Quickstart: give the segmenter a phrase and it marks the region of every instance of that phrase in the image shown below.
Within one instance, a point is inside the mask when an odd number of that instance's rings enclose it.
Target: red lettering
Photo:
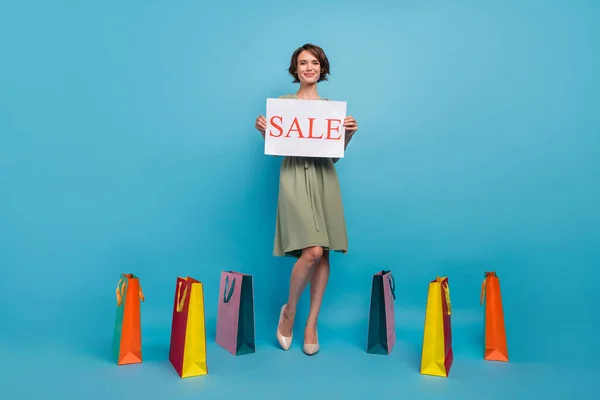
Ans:
[[[327,123],[327,128],[326,137],[323,133],[319,136],[315,136],[314,127],[315,118],[306,118],[309,122],[308,135],[306,138],[302,131],[297,116],[291,123],[287,132],[284,137],[289,139],[292,132],[297,132],[299,139],[317,139],[336,140],[340,140],[342,136],[340,132],[340,125],[342,121],[339,119],[326,119]],[[284,130],[282,127],[283,123],[283,119],[282,116],[273,116],[270,120],[271,126],[275,128],[277,131],[269,130],[269,137],[282,137]],[[331,135],[335,132],[339,133],[337,137]],[[279,125],[274,121],[279,121]]]
[[[341,120],[337,119],[327,119],[327,135],[326,139],[331,140],[340,140],[341,138],[341,133],[339,137],[333,138],[330,135],[332,130],[334,131],[338,131],[339,133],[339,126],[335,128],[332,128],[331,123],[335,121],[339,123],[341,123]]]
[[[293,121],[287,134],[286,133],[286,137],[290,138],[290,134],[293,130],[294,131],[298,132],[299,136],[299,138],[304,138],[300,129],[299,123],[297,118],[294,118],[294,121]],[[293,128],[295,124],[296,128],[294,130]]]
[[[308,118],[309,122],[309,133],[308,138],[311,139],[319,139],[323,138],[323,135],[322,135],[318,137],[312,136],[313,132],[313,125],[315,118]]]
[[[274,134],[272,130],[270,130],[269,135],[272,137],[279,137],[283,134],[283,130],[280,125],[275,124],[274,120],[277,119],[281,122],[282,122],[282,117],[280,116],[273,116],[270,120],[270,124],[276,128],[279,132],[279,134],[278,135]]]

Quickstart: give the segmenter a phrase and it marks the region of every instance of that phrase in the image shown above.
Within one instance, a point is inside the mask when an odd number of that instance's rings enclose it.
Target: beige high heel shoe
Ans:
[[[279,343],[282,348],[287,351],[290,347],[292,342],[293,335],[293,331],[292,330],[291,336],[284,336],[280,333],[279,328],[280,325],[283,318],[284,310],[287,304],[284,304],[282,308],[281,309],[280,316],[277,328],[276,336]]]
[[[316,335],[317,339],[317,343],[315,344],[310,344],[305,342],[303,346],[303,352],[308,355],[311,356],[319,352],[320,349],[318,337],[318,330],[315,330]]]

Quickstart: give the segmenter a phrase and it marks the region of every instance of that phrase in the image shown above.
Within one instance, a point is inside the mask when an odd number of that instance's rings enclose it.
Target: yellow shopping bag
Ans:
[[[177,281],[173,312],[169,359],[171,363],[181,378],[203,375],[208,374],[207,361],[204,301],[203,283],[189,277],[185,278],[178,277]]]
[[[429,283],[428,295],[425,320],[421,366],[421,374],[444,377],[448,376],[453,360],[451,325],[451,305],[448,278],[438,277]]]

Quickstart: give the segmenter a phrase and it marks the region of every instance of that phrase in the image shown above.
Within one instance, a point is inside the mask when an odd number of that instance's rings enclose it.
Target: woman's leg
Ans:
[[[301,255],[296,262],[293,268],[290,281],[290,287],[287,305],[284,311],[279,331],[284,336],[290,336],[293,328],[296,312],[297,304],[302,293],[310,281],[313,274],[323,255],[323,249],[320,247],[310,247],[303,250]]]
[[[329,251],[325,251],[319,263],[315,269],[310,282],[310,310],[305,329],[305,343],[310,344],[316,344],[318,341],[316,331],[318,317],[324,294],[328,281],[330,273]]]

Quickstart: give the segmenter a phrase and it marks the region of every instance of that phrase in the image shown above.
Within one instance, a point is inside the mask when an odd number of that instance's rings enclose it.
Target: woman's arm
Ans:
[[[346,135],[345,138],[344,150],[346,150],[347,147],[352,138],[353,134],[349,134],[351,135]],[[339,158],[333,158],[333,162],[334,164],[338,162],[341,159]]]
[[[357,124],[354,118],[350,116],[346,117],[344,122],[345,130],[345,136],[344,151],[345,151],[354,134],[358,129]],[[334,158],[333,161],[336,164],[338,160],[339,162],[339,158]]]

